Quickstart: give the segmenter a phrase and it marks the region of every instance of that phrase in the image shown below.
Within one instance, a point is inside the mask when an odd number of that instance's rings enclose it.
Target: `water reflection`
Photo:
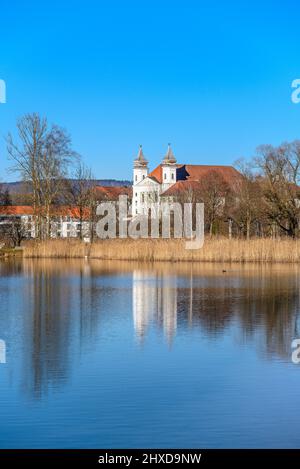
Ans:
[[[163,328],[166,338],[170,342],[175,334],[177,326],[177,290],[176,279],[161,273],[150,273],[146,271],[134,269],[133,274],[133,284],[132,289],[133,297],[132,302],[134,326],[137,335],[139,339],[143,339],[151,323],[155,322]]]
[[[239,341],[244,344],[250,341],[255,341],[260,352],[270,356],[276,355],[280,357],[289,359],[291,351],[291,338],[300,337],[299,322],[300,299],[299,292],[299,272],[297,267],[269,268],[231,269],[224,275],[219,267],[206,266],[202,270],[193,267],[186,267],[172,273],[161,271],[151,274],[142,270],[135,270],[133,274],[133,312],[135,329],[138,337],[143,338],[146,334],[148,329],[153,322],[162,327],[169,342],[174,337],[177,327],[183,329],[190,327],[199,329],[211,338],[216,338],[230,327],[235,327],[238,331]]]
[[[267,357],[290,361],[292,339],[299,337],[299,268],[290,266],[276,267],[229,267],[224,274],[222,266],[202,265],[163,265],[149,266],[126,263],[115,263],[95,261],[78,261],[26,260],[0,262],[0,298],[1,302],[0,325],[0,336],[8,345],[7,360],[16,360],[21,354],[22,388],[37,399],[52,389],[57,389],[66,383],[83,355],[91,352],[105,340],[122,341],[125,329],[131,327],[140,344],[144,344],[150,331],[162,330],[167,344],[174,344],[178,333],[186,334],[199,332],[199,340],[204,337],[214,341],[226,333],[233,334],[239,344],[254,344],[258,354]]]

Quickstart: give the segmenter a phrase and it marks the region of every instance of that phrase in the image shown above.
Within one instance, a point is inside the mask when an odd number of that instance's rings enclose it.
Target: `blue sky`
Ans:
[[[7,87],[7,104],[0,104],[0,178],[12,180],[16,178],[5,171],[8,165],[3,137],[9,130],[14,130],[16,118],[27,112],[36,111],[68,129],[72,136],[74,146],[98,178],[131,178],[132,161],[141,142],[152,167],[159,163],[170,141],[179,162],[199,164],[230,164],[240,157],[251,157],[258,145],[264,143],[278,144],[282,141],[300,138],[300,104],[296,105],[291,102],[291,81],[300,77],[299,28],[300,4],[296,1],[175,1],[164,0],[122,1],[34,1],[1,0],[0,9],[0,78],[5,80]]]

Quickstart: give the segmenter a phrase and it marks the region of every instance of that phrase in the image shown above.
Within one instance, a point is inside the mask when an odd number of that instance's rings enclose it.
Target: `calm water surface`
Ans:
[[[300,337],[300,320],[299,269],[291,266],[263,267],[168,265],[145,265],[91,261],[0,261],[0,339],[6,343],[6,358],[1,351],[0,378],[0,448],[20,448],[189,447],[213,448],[240,447],[300,447],[299,420],[300,366],[291,362],[291,340]]]

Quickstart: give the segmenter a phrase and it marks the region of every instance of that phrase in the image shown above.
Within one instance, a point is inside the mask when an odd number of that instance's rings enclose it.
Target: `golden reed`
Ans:
[[[221,262],[260,262],[267,263],[271,262],[292,263],[300,263],[300,240],[280,239],[252,239],[248,241],[239,239],[214,238],[206,239],[203,248],[198,250],[186,250],[184,240],[166,239],[146,239],[134,240],[130,239],[98,240],[90,245],[78,240],[64,240],[32,241],[24,243],[23,256],[29,258],[81,258],[88,257],[93,259],[112,260],[147,261],[169,261],[173,262],[186,261]]]

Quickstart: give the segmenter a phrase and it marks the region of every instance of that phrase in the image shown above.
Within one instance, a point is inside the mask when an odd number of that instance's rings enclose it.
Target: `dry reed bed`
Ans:
[[[24,244],[24,257],[31,258],[81,258],[86,257],[105,260],[154,261],[171,261],[175,262],[182,261],[223,262],[260,262],[267,263],[271,262],[294,263],[300,263],[300,240],[278,239],[279,240],[263,239],[240,240],[236,239],[215,238],[206,240],[202,249],[190,250],[185,249],[185,241],[172,239],[164,240],[143,239],[139,240],[121,239],[98,241],[90,245],[84,243],[78,240],[51,240],[42,242],[34,241]]]

